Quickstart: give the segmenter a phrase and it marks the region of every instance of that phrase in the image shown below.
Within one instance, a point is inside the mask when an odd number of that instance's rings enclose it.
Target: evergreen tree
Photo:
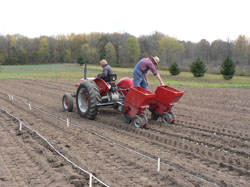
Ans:
[[[169,69],[170,74],[172,75],[176,75],[180,74],[180,69],[177,63],[175,62],[173,63],[172,63]]]
[[[223,76],[225,80],[229,80],[233,78],[235,71],[235,64],[230,57],[227,57],[221,65],[220,70],[220,72]]]
[[[86,62],[84,60],[81,56],[77,59],[77,63],[81,66]]]
[[[196,61],[192,62],[190,66],[190,69],[194,76],[195,77],[203,77],[205,72],[207,71],[206,68],[206,67],[203,61],[199,58],[197,58]]]

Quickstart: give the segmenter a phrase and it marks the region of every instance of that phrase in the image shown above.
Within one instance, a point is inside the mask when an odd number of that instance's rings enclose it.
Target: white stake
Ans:
[[[11,95],[8,95],[10,100],[11,100]]]
[[[92,173],[90,173],[89,180],[89,187],[92,187]]]
[[[11,96],[12,100],[14,100],[14,96]]]
[[[31,111],[31,104],[29,104],[29,108]]]
[[[20,120],[20,124],[19,131],[23,130],[22,129],[22,122]]]
[[[69,126],[69,119],[67,117],[67,126]]]
[[[158,158],[158,162],[157,166],[158,164],[157,170],[159,173],[160,169],[160,158]]]

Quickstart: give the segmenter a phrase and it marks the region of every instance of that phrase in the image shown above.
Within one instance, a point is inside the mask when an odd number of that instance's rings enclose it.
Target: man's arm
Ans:
[[[98,78],[102,78],[102,79],[106,78],[108,73],[108,69],[104,67],[102,73],[97,75]]]
[[[144,75],[147,85],[149,83],[148,78],[148,73],[147,71]]]
[[[149,64],[148,68],[151,70],[151,71],[157,78],[160,82],[161,85],[164,85],[164,82],[162,80],[160,75],[157,71],[154,65],[153,64],[154,63]],[[146,77],[145,78],[146,80]]]
[[[155,75],[160,82],[161,85],[165,85],[161,78],[160,74],[158,73],[159,74]]]

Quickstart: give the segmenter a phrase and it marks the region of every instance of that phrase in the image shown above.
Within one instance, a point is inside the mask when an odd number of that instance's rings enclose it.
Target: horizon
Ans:
[[[181,42],[183,41],[186,42],[198,43],[202,40],[205,40],[209,42],[211,44],[212,42],[220,40],[224,42],[233,41],[238,40],[236,39],[240,36],[244,36],[248,39],[250,39],[248,36],[244,35],[238,35],[235,39],[231,39],[229,38],[226,40],[221,39],[217,39],[210,41],[207,40],[208,39],[203,38],[196,42],[189,40],[183,40],[170,36],[167,34],[156,31],[150,34],[145,34],[138,36],[134,36],[133,34],[126,32],[121,33],[119,32],[112,32],[114,33],[106,32],[100,32],[82,33],[70,33],[64,34],[42,35],[42,34],[38,36],[30,37],[19,33],[9,34],[4,34],[0,33],[0,37],[1,36],[7,37],[5,36],[9,35],[13,36],[18,35],[29,38],[30,39],[34,39],[44,37],[48,37],[55,38],[59,36],[69,36],[73,34],[74,35],[89,35],[93,33],[107,34],[111,34],[111,35],[115,33],[124,34],[128,34],[137,38],[139,38],[145,36],[150,36],[156,33],[159,33],[171,38],[173,38]]]

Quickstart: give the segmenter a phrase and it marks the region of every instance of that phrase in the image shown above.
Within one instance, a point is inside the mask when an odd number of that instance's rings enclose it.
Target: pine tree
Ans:
[[[172,75],[176,75],[180,74],[180,69],[177,63],[175,62],[173,63],[172,63],[169,69],[170,74]]]
[[[190,67],[190,71],[193,73],[194,77],[203,77],[206,71],[207,71],[206,68],[205,64],[203,62],[200,58],[197,58],[197,60],[191,63]]]
[[[235,64],[230,57],[227,57],[221,65],[220,70],[220,71],[223,76],[225,80],[229,80],[233,78],[235,71]]]
[[[77,63],[81,66],[85,63],[83,58],[81,56],[77,59]]]

